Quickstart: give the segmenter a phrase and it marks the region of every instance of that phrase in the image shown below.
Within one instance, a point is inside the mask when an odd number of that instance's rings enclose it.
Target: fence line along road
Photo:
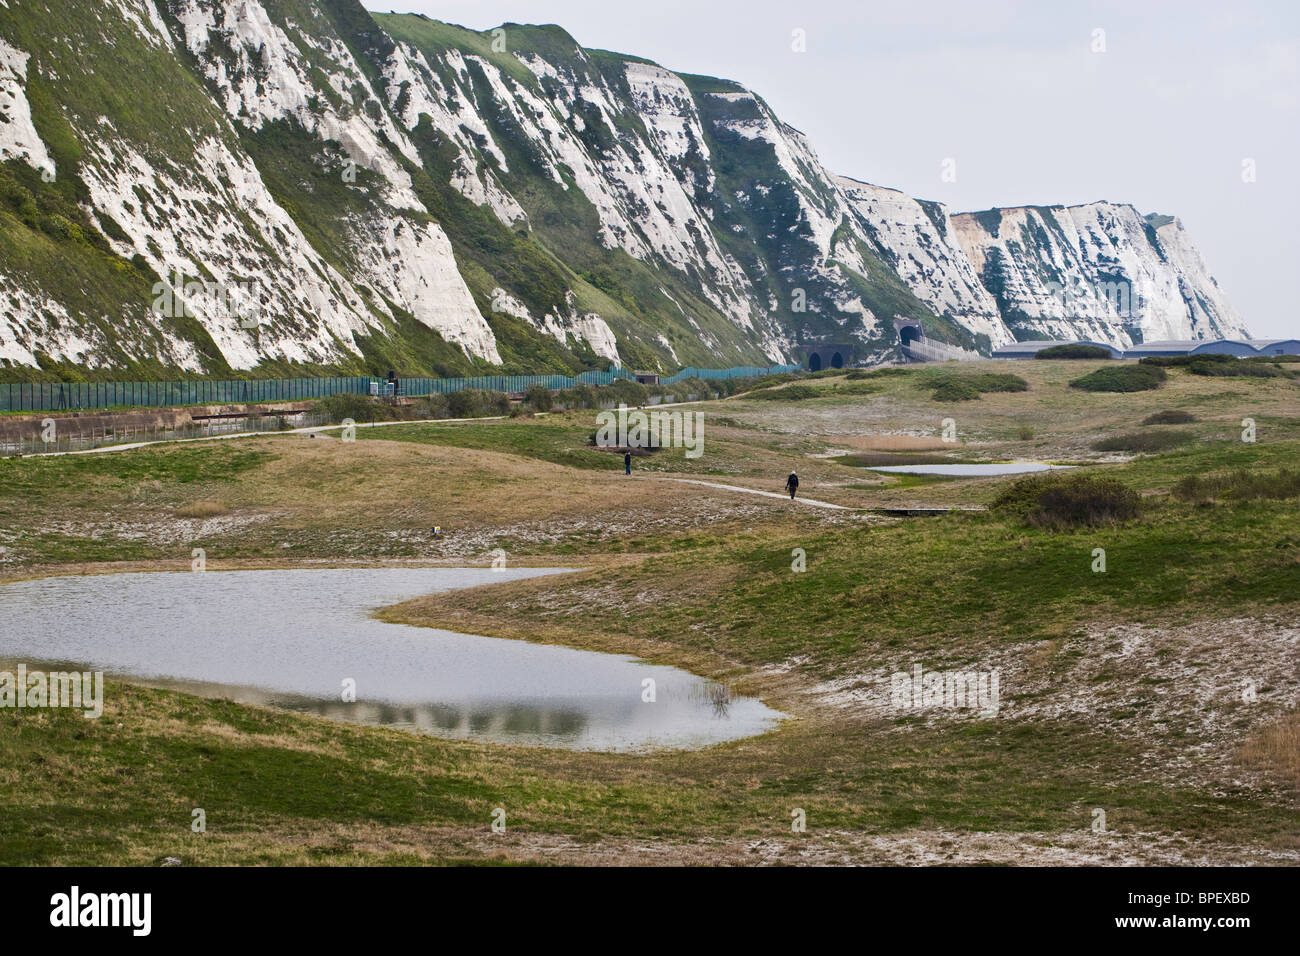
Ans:
[[[312,378],[157,382],[0,383],[0,412],[76,411],[120,407],[159,407],[210,404],[256,403],[318,399],[342,393],[385,395],[386,381],[366,376]],[[635,371],[615,367],[607,371],[586,371],[576,376],[554,375],[494,375],[460,378],[409,378],[399,380],[398,395],[412,397],[451,393],[468,389],[521,392],[536,384],[555,390],[584,385],[608,385],[619,379],[635,380]],[[725,369],[701,369],[689,367],[659,381],[669,386],[692,376],[709,381],[789,372],[799,368],[794,365],[775,365],[767,367],[741,366]]]

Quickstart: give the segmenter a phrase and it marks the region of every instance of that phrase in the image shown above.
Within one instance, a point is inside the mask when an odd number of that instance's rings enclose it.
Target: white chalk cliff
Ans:
[[[584,50],[559,28],[514,25],[479,34],[417,16],[369,14],[356,0],[85,0],[85,16],[60,24],[46,8],[0,1],[0,168],[9,198],[0,235],[0,367],[60,362],[93,368],[147,361],[187,372],[252,369],[267,362],[349,368],[439,360],[448,368],[571,367],[599,359],[665,367],[791,360],[815,342],[856,342],[862,358],[894,350],[893,319],[916,318],[934,338],[983,352],[1018,338],[1095,338],[1126,346],[1139,339],[1244,336],[1246,330],[1178,221],[1110,203],[964,213],[826,170],[806,136],[781,121],[758,95],[730,81],[675,73],[634,57]],[[178,278],[179,317],[156,310],[157,284]],[[242,290],[256,323],[211,288]],[[135,90],[104,89],[124,75],[136,77]],[[58,266],[39,268],[30,248]]]

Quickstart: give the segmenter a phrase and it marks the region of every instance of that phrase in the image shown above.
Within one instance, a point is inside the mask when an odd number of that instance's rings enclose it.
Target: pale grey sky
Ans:
[[[653,0],[389,0],[401,12],[417,12],[482,31],[505,22],[558,23],[585,46],[638,54],[671,69],[735,79],[764,97],[784,121],[806,132],[829,170],[947,203],[955,211],[1028,204],[1078,203],[1104,199],[1179,217],[1255,337],[1300,336],[1300,313],[1289,289],[1300,266],[1300,1],[1282,0],[1080,2],[995,0]],[[941,182],[941,164],[948,156],[956,160],[957,182]],[[791,51],[794,29],[806,31],[806,53]],[[1243,183],[1243,160],[1253,160],[1256,180]],[[1095,30],[1104,30],[1104,52],[1093,52]],[[365,0],[371,9],[390,9],[383,1]]]

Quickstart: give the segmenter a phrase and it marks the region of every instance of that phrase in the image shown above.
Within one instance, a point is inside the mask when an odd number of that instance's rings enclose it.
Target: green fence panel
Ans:
[[[371,384],[383,381],[364,376],[271,380],[208,380],[184,382],[15,383],[0,385],[0,411],[34,412],[121,407],[149,407],[198,404],[220,404],[318,399],[346,392],[369,394]],[[526,376],[489,375],[464,378],[416,378],[399,380],[400,394],[408,396],[444,395],[467,389],[491,390],[519,393],[539,384],[556,391],[579,385],[608,385],[618,380],[635,380],[635,371],[617,367],[583,372],[573,377],[557,374]],[[710,380],[750,377],[794,371],[799,365],[775,365],[768,367],[741,366],[728,369],[699,369],[690,366],[660,380],[668,386],[691,377]]]

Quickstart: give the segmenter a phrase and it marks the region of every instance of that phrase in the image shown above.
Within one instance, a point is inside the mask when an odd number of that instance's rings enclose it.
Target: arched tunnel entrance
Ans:
[[[918,323],[900,323],[896,325],[902,345],[906,346],[925,338],[923,329]]]
[[[856,347],[852,344],[829,344],[809,347],[805,364],[809,371],[814,372],[829,368],[840,369],[852,364]]]

